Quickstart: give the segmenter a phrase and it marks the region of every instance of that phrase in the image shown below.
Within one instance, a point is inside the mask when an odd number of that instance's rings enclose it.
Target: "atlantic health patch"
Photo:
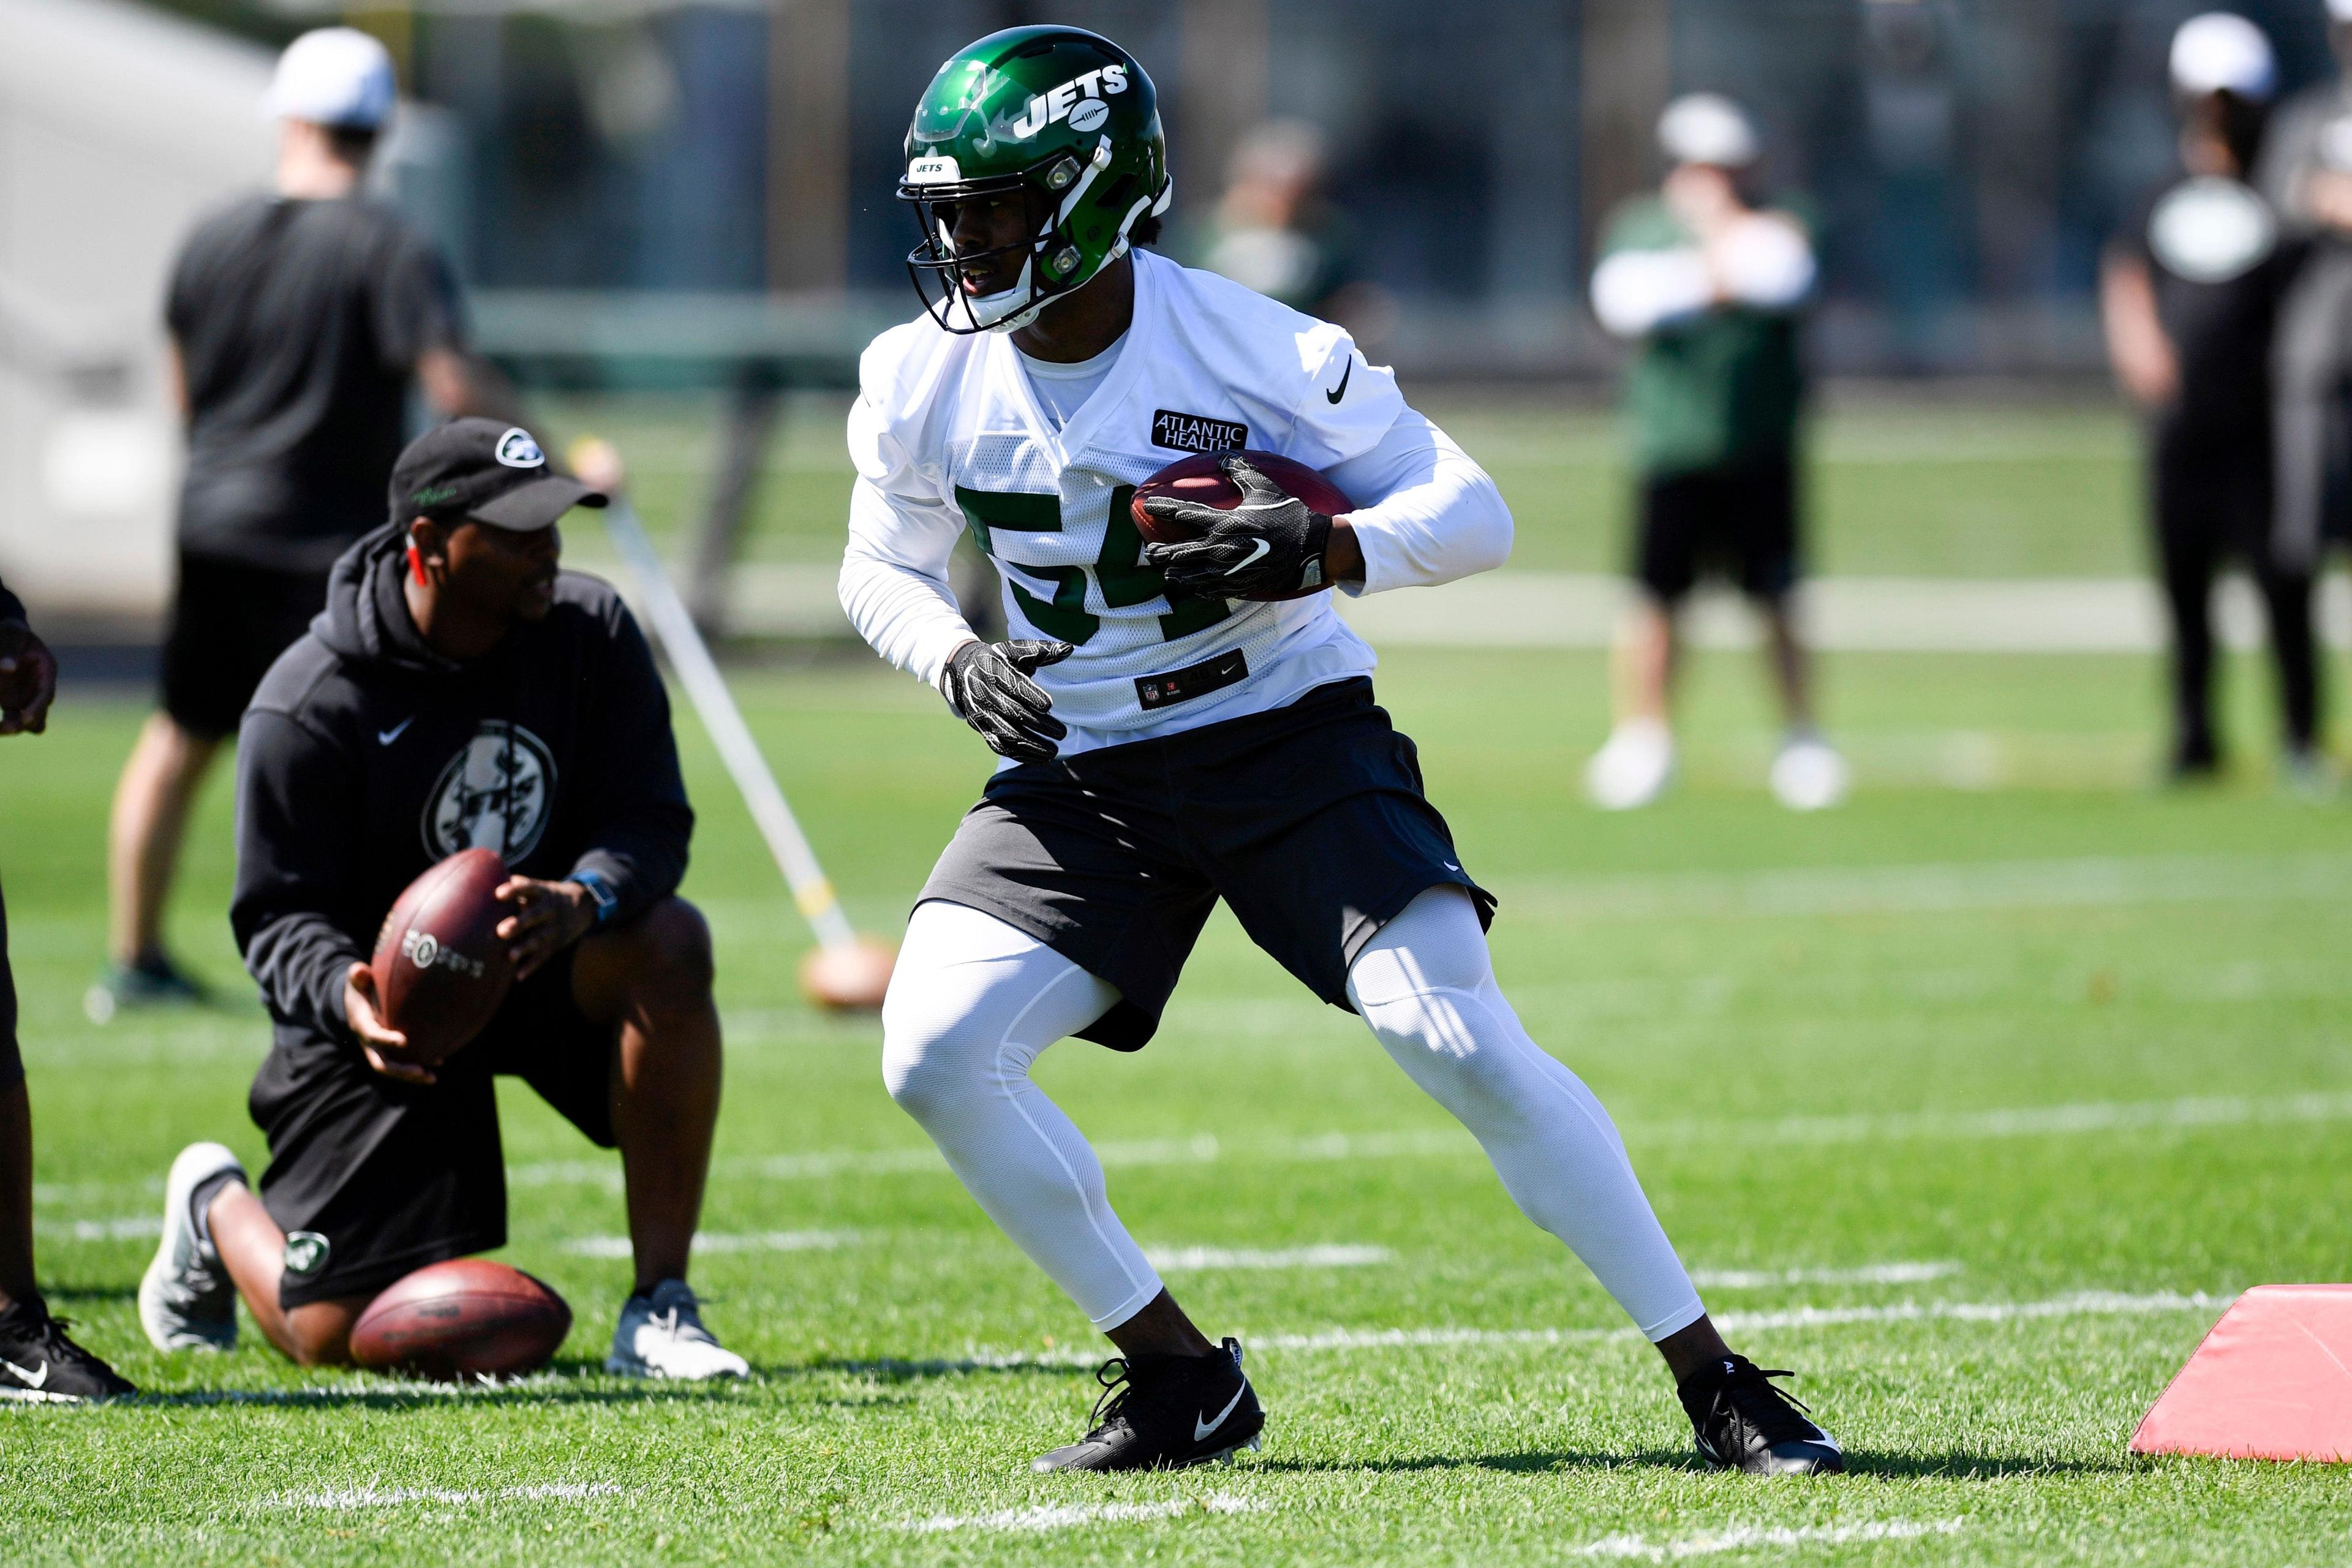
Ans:
[[[1223,420],[1202,416],[1160,409],[1154,413],[1151,439],[1154,445],[1173,450],[1205,453],[1242,449],[1247,446],[1248,427],[1245,423]]]

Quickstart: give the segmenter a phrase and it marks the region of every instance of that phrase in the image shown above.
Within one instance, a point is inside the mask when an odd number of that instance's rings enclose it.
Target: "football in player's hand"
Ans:
[[[496,926],[513,910],[493,897],[509,874],[500,856],[488,848],[470,848],[450,856],[419,876],[398,898],[381,928],[372,963],[380,1014],[385,1026],[406,1036],[409,1047],[403,1059],[435,1067],[472,1041],[498,1010],[513,982],[513,969],[507,944],[496,938]]]
[[[1137,488],[1129,505],[1134,525],[1149,543],[1180,543],[1200,537],[1200,532],[1179,523],[1150,516],[1143,503],[1157,495],[1197,502],[1224,511],[1241,504],[1243,493],[1218,464],[1221,454],[1204,453],[1185,457],[1156,472]],[[1355,504],[1321,473],[1290,458],[1271,452],[1246,450],[1237,453],[1288,494],[1305,502],[1310,510],[1330,517],[1353,511]],[[1274,600],[1301,598],[1333,586],[1328,578],[1313,586],[1283,593],[1249,597]]]
[[[506,1265],[485,1258],[459,1258],[425,1267],[394,1282],[371,1302],[352,1327],[349,1343],[354,1363],[366,1369],[400,1371],[445,1381],[477,1376],[519,1376],[544,1365],[565,1340],[572,1318],[567,1303],[542,1281]]]

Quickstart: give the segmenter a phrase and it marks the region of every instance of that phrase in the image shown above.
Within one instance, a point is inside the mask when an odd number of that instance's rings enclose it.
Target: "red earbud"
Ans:
[[[419,586],[428,586],[424,563],[419,547],[412,542],[406,552],[408,563],[415,584]]]

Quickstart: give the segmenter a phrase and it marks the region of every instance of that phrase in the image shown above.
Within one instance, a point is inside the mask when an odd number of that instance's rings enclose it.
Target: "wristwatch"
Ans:
[[[593,868],[583,868],[573,871],[571,879],[586,890],[595,907],[595,924],[601,926],[608,921],[619,902],[618,895],[604,876]]]

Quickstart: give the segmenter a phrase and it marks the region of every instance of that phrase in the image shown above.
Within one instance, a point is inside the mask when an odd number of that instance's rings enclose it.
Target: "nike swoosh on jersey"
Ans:
[[[1351,356],[1345,370],[1340,382],[1336,388],[1327,391],[1326,395],[1328,402],[1333,405],[1339,404],[1343,397],[1352,374],[1353,361]]]
[[[400,736],[414,721],[415,716],[412,715],[393,728],[379,731],[378,739],[381,745],[388,746],[394,742]]]
[[[45,1361],[36,1372],[27,1370],[12,1362],[0,1360],[0,1365],[4,1365],[17,1376],[28,1386],[37,1390],[44,1387],[48,1377],[49,1364]]]
[[[1206,1437],[1220,1427],[1236,1406],[1240,1398],[1248,1391],[1248,1385],[1245,1379],[1228,1404],[1213,1420],[1203,1423],[1196,1414],[1194,1438],[1196,1442]]]

